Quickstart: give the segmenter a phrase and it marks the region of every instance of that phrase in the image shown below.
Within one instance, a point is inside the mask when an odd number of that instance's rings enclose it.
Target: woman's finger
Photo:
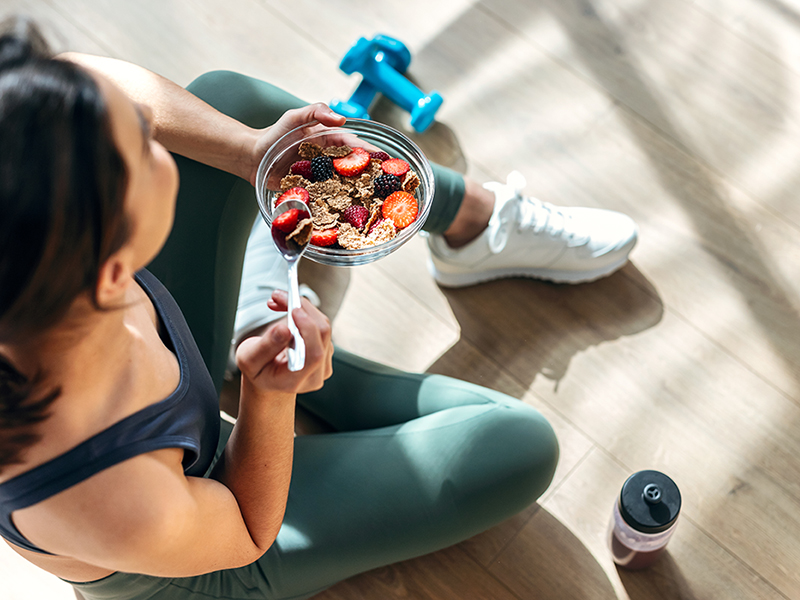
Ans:
[[[292,310],[292,315],[295,323],[305,343],[306,349],[306,357],[307,363],[314,363],[319,361],[323,354],[324,350],[324,346],[320,332],[315,321],[309,315],[303,307]]]
[[[250,337],[242,341],[236,352],[236,362],[242,373],[250,379],[255,379],[267,364],[271,363],[288,345],[291,339],[291,333],[286,323],[278,322],[268,328],[263,335]]]
[[[274,311],[281,312],[287,311],[288,307],[288,293],[283,290],[274,290],[270,298],[267,303],[269,308]]]
[[[327,341],[331,335],[331,326],[328,317],[310,302],[311,301],[304,297],[301,300],[301,305],[311,319],[313,320],[320,332],[323,342]]]
[[[311,119],[317,120],[324,125],[331,127],[338,127],[343,125],[346,120],[345,117],[336,113],[328,106],[322,103],[317,103],[310,106],[311,110]]]

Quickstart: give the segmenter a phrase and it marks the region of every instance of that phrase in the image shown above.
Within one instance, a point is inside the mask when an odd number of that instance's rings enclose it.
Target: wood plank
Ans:
[[[789,397],[800,399],[800,246],[795,229],[723,179],[698,164],[643,123],[622,110],[610,113],[568,151],[552,155],[547,168],[537,168],[535,180],[544,198],[561,197],[566,205],[598,203],[631,214],[641,227],[640,242],[632,258],[662,302]]]
[[[789,100],[800,92],[800,76],[746,42],[690,3],[665,0],[644,3],[633,0],[552,0],[534,4],[505,0],[487,0],[481,4],[515,31],[521,32],[532,45],[544,51],[653,124],[661,133],[722,173],[800,227],[800,208],[786,196],[794,193],[780,185],[794,181],[800,142],[800,106]],[[550,21],[547,30],[560,35],[539,36],[543,19]]]
[[[768,388],[751,397],[746,387],[756,385],[747,369],[726,367],[726,360],[667,312],[659,326],[617,345],[612,355],[596,360],[602,349],[593,349],[573,358],[572,375],[561,381],[557,392],[545,381],[536,382],[532,389],[594,440],[600,446],[632,469],[657,468],[672,474],[685,493],[687,515],[721,545],[790,597],[800,591],[800,577],[792,565],[800,564],[800,504],[794,483],[780,473],[782,466],[797,470],[797,458],[783,453],[782,443],[800,424],[791,405],[782,409],[770,404]],[[738,409],[753,397],[771,418],[774,426],[762,428],[747,408]],[[647,355],[661,357],[661,368],[641,369]],[[695,356],[679,359],[666,344]],[[601,390],[611,390],[609,401],[595,401]],[[773,440],[783,430],[781,441]],[[723,391],[729,385],[734,394]],[[752,514],[761,515],[754,523]],[[706,376],[708,385],[699,383]],[[700,373],[710,368],[708,376]]]
[[[474,3],[470,0],[449,0],[433,3],[414,0],[394,4],[360,0],[327,0],[324,12],[315,0],[297,0],[289,4],[276,0],[259,0],[278,14],[300,34],[307,36],[340,60],[354,43],[361,37],[371,38],[377,34],[384,34],[399,39],[412,53],[412,66],[416,61],[416,51],[436,37],[464,12],[472,10]]]
[[[445,323],[425,306],[372,265],[351,268],[350,282],[341,306],[333,322],[333,339],[335,344],[347,350],[385,364],[408,371],[421,372],[458,340],[458,327],[453,323]]]
[[[4,0],[0,14],[0,19],[13,15],[28,16],[40,27],[55,53],[71,50],[82,52],[100,54],[106,54],[110,51],[108,47],[104,46],[88,32],[76,26],[50,5],[41,0]]]
[[[187,84],[202,73],[217,69],[229,69],[269,81],[310,102],[329,97],[330,82],[339,78],[334,59],[315,45],[297,36],[256,0],[229,0],[222,5],[216,0],[146,0],[120,3],[113,0],[59,0],[53,4],[67,18],[84,30],[91,31],[106,47],[113,48],[116,56],[144,66],[182,85]]]
[[[462,336],[505,366],[521,384],[528,385],[557,411],[588,434],[597,443],[625,461],[645,466],[662,460],[691,482],[689,486],[703,508],[698,523],[713,522],[717,539],[772,580],[790,589],[797,584],[792,575],[786,577],[782,570],[800,558],[797,543],[773,547],[769,540],[791,529],[790,539],[800,539],[796,455],[797,407],[671,313],[661,313],[660,305],[639,287],[626,282],[626,272],[582,288],[510,281],[493,283],[469,290],[448,292],[454,314],[462,328]],[[751,529],[747,516],[769,502],[781,516],[764,520]],[[715,517],[720,504],[737,517],[732,524]],[[625,333],[627,314],[635,326],[637,313],[642,315],[638,329]],[[518,308],[512,315],[503,313],[498,300]],[[732,496],[728,493],[743,482],[749,493]],[[743,527],[749,534],[746,542],[740,538]],[[551,379],[541,375],[550,364]]]
[[[448,110],[470,125],[460,138],[465,155],[489,172],[499,174],[516,165],[530,180],[529,193],[559,204],[595,206],[618,209],[633,215],[642,227],[641,242],[632,257],[648,277],[654,272],[651,286],[669,293],[667,301],[692,322],[789,396],[798,397],[798,364],[800,332],[797,257],[799,253],[795,228],[682,151],[639,117],[622,108],[606,110],[599,93],[581,81],[573,81],[554,66],[536,72],[537,61],[547,64],[528,43],[517,49],[517,41],[507,41],[506,53],[514,57],[512,69],[498,67],[487,87],[497,98],[497,113],[513,116],[515,123],[501,121],[484,109],[486,100],[480,93],[463,95],[470,99]],[[469,68],[479,57],[490,55],[494,44],[473,35],[471,50],[462,45],[469,29],[478,27],[478,18],[458,29],[454,23],[419,68],[444,74],[482,71]],[[538,78],[515,77],[517,64]],[[523,101],[528,98],[539,100],[530,110]],[[517,131],[511,140],[507,131]]]
[[[373,600],[378,598],[388,600],[440,600],[457,598],[467,600],[519,600],[508,589],[475,563],[456,546],[427,556],[378,569],[345,581],[314,597],[317,600]]]
[[[725,0],[692,0],[693,4],[705,11],[710,18],[720,23],[769,55],[785,67],[800,73],[800,4],[795,0],[742,0],[738,2],[729,2]]]
[[[322,10],[310,0],[288,4],[273,0],[113,3],[109,0],[28,1],[34,9],[52,13],[75,42],[141,62],[184,83],[204,70],[224,66],[268,78],[310,99],[349,95],[358,80],[338,73],[338,61],[357,37],[383,31],[405,40],[413,51],[411,74],[423,89],[439,89],[447,100],[432,134],[416,138],[441,160],[494,180],[519,167],[529,179],[531,193],[558,203],[616,208],[634,215],[643,231],[632,265],[604,282],[573,288],[513,280],[449,293],[435,286],[425,272],[422,239],[374,266],[341,274],[324,268],[320,289],[346,345],[403,367],[465,376],[543,407],[562,440],[562,463],[543,505],[447,552],[367,574],[332,589],[333,597],[469,597],[460,579],[489,597],[778,598],[798,596],[798,417],[791,400],[800,397],[797,214],[797,69],[792,0],[708,0],[642,3],[624,0],[519,3],[506,0],[387,3],[333,0]],[[644,574],[616,573],[605,553],[603,535],[608,506],[628,471],[655,465],[675,475],[685,493],[687,509],[666,560]],[[43,577],[20,570],[0,555],[1,578],[33,598]],[[381,304],[409,311],[396,331],[369,314]],[[407,115],[384,101],[378,114],[402,130]],[[582,489],[591,489],[604,504],[593,513],[577,500]],[[587,451],[595,444],[614,457]],[[493,565],[489,579],[480,566]]]
[[[778,592],[734,556],[724,550],[689,518],[683,515],[662,559],[646,571],[631,573],[615,568],[607,546],[607,528],[613,503],[623,482],[630,473],[602,452],[594,451],[578,468],[570,479],[552,496],[489,569],[521,598],[614,598],[638,600],[692,598],[717,599],[782,599],[787,597]],[[684,498],[684,506],[693,500]]]

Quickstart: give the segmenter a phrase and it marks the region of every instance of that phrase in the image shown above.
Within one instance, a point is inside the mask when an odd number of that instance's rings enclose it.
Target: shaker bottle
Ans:
[[[633,474],[627,479],[615,504],[609,526],[609,543],[613,559],[618,566],[633,570],[648,567],[659,557],[674,532],[681,506],[681,496],[677,485],[666,475],[657,471],[645,470]]]

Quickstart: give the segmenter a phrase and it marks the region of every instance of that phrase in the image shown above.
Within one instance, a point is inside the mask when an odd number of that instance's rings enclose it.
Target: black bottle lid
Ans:
[[[620,513],[626,523],[634,529],[642,533],[653,534],[662,532],[669,528],[675,523],[681,508],[681,496],[677,485],[666,475],[657,471],[645,470],[632,474],[624,484],[620,493],[619,504]]]

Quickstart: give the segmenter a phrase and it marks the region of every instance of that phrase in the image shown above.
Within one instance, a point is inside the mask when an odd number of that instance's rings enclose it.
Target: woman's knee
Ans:
[[[483,461],[485,470],[491,474],[495,494],[504,495],[511,511],[520,510],[533,502],[543,494],[551,483],[559,457],[559,444],[553,428],[543,415],[523,402],[515,401],[501,404],[498,409],[487,412],[481,426],[474,432],[473,439],[474,448],[473,455]]]

